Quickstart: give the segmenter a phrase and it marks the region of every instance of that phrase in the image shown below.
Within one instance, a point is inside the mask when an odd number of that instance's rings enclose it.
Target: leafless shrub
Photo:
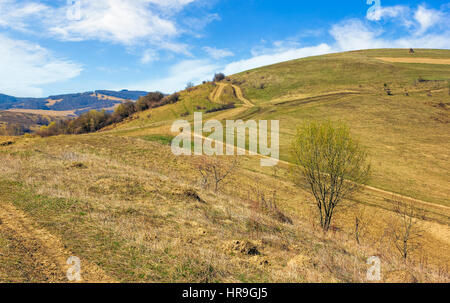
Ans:
[[[261,211],[269,215],[273,218],[282,223],[294,224],[293,223],[292,219],[285,215],[279,208],[277,204],[277,192],[278,191],[274,190],[269,193],[267,191],[261,183],[255,181],[255,185],[250,188],[249,194],[248,198],[253,208],[257,210]]]
[[[214,190],[214,192],[218,192],[219,188],[222,183],[233,174],[240,164],[239,160],[236,156],[234,157],[203,156],[196,156],[196,158],[194,161],[194,167],[199,173],[201,177],[201,185],[206,189],[212,186]]]
[[[416,208],[412,202],[404,202],[400,197],[394,197],[393,201],[396,201],[396,205],[394,211],[394,217],[388,221],[387,234],[392,243],[402,258],[406,261],[412,252],[421,247],[421,241],[424,231],[419,224],[419,218],[422,216],[421,211]]]

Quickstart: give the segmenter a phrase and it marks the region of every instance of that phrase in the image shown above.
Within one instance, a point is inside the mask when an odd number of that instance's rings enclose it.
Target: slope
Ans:
[[[450,110],[449,84],[450,74],[450,64],[399,63],[387,62],[377,59],[381,57],[402,58],[408,55],[408,50],[371,50],[343,53],[295,60],[253,70],[230,76],[228,81],[223,81],[214,92],[214,87],[202,85],[192,92],[183,92],[179,104],[139,114],[136,120],[122,124],[114,132],[140,137],[152,134],[170,135],[170,124],[184,113],[183,119],[192,119],[193,111],[202,111],[203,104],[211,104],[207,97],[212,93],[217,100],[217,91],[229,83],[242,89],[243,95],[255,106],[241,107],[208,115],[204,118],[232,119],[279,120],[281,129],[280,137],[281,143],[280,150],[282,160],[290,161],[289,146],[297,126],[306,120],[321,119],[342,120],[349,124],[355,136],[359,137],[369,150],[374,170],[374,176],[370,185],[387,191],[401,194],[429,202],[450,205],[450,181],[447,174],[450,149]],[[419,61],[423,58],[445,59],[450,57],[450,51],[440,50],[416,50],[415,57]],[[197,103],[186,111],[175,111],[171,108],[190,107],[186,101],[195,99]]]

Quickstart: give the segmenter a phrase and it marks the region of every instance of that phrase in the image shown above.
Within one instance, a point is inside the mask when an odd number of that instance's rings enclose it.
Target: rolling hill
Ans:
[[[450,86],[450,50],[417,50],[412,56],[405,50],[366,50],[300,59],[230,75],[221,83],[208,83],[182,91],[178,102],[138,113],[122,122],[92,134],[42,138],[30,136],[0,139],[0,220],[0,281],[65,281],[68,256],[78,256],[86,268],[83,281],[153,282],[366,282],[367,257],[379,256],[382,263],[382,282],[450,282],[450,182],[448,173],[450,150]],[[291,179],[289,145],[298,124],[305,120],[343,120],[368,149],[374,173],[368,187],[346,203],[336,216],[332,232],[325,234],[316,227],[314,199],[305,184],[294,184]],[[173,121],[181,119],[192,121],[195,111],[204,111],[204,120],[275,119],[280,121],[280,143],[281,161],[276,168],[261,168],[257,156],[241,157],[239,166],[216,193],[203,185],[195,157],[173,155],[169,145],[174,134],[170,131]],[[388,232],[396,216],[395,207],[397,199],[413,202],[422,215],[415,218],[423,232],[420,245],[407,262],[399,258]],[[355,241],[355,217],[367,223],[360,244]],[[219,159],[224,166],[229,159]]]
[[[47,125],[51,122],[63,119],[69,119],[88,111],[93,110],[101,110],[112,111],[120,104],[128,100],[136,101],[140,96],[145,96],[148,92],[123,90],[121,91],[99,90],[98,91],[72,94],[57,95],[44,98],[21,98],[0,94],[0,134],[4,133],[12,135],[22,134],[35,131],[43,125]]]
[[[249,71],[227,77],[229,86],[238,85],[247,99],[255,103],[253,107],[241,107],[209,116],[228,119],[280,120],[280,151],[282,160],[290,161],[289,146],[298,125],[305,120],[323,119],[342,120],[349,124],[355,136],[359,137],[371,151],[372,163],[376,175],[370,184],[387,190],[432,202],[450,205],[450,187],[448,181],[450,104],[450,65],[446,62],[439,64],[389,62],[379,57],[398,58],[411,57],[407,50],[370,50],[343,53],[295,60]],[[180,118],[181,113],[193,112],[200,108],[208,108],[216,106],[209,96],[215,88],[210,84],[205,84],[189,92],[182,92],[180,103],[140,114],[139,119],[118,126],[115,132],[138,137],[151,133],[171,135],[169,131],[172,120]],[[417,50],[413,58],[429,58],[450,59],[450,50]]]

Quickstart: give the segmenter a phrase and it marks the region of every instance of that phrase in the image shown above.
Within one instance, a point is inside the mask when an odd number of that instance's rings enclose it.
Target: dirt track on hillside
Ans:
[[[413,57],[401,58],[381,57],[376,58],[376,59],[387,62],[398,63],[416,63],[429,64],[433,64],[450,65],[450,59],[441,59],[423,58]]]
[[[242,91],[240,87],[236,85],[232,85],[233,88],[236,94],[236,97],[241,101],[247,106],[249,107],[253,107],[255,105],[252,102],[245,98]]]
[[[216,103],[220,103],[220,96],[222,95],[223,91],[223,89],[228,85],[224,83],[216,83],[216,87],[215,88],[211,93],[209,96],[210,101]]]
[[[240,87],[236,85],[232,85],[227,83],[216,83],[217,86],[209,96],[210,101],[211,101],[215,103],[220,103],[220,98],[223,92],[224,88],[228,86],[229,85],[231,85],[235,92],[236,96],[240,101],[244,103],[244,105],[250,107],[254,106],[249,100],[245,98],[242,91]]]
[[[26,267],[31,274],[30,275],[39,277],[39,282],[62,283],[69,282],[66,274],[68,269],[72,266],[66,263],[68,258],[75,255],[65,248],[61,240],[54,236],[44,229],[39,227],[21,211],[9,204],[0,201],[0,228],[1,234],[6,235],[14,244],[14,248],[17,254],[10,256],[1,256],[17,259],[20,265]],[[111,278],[106,275],[99,267],[81,259],[81,282],[114,282]],[[16,281],[19,282],[28,282],[26,281]]]

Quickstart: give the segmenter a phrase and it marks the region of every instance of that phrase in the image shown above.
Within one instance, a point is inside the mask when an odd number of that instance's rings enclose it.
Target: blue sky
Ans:
[[[0,93],[21,96],[41,97],[61,93],[80,92],[99,89],[134,89],[150,91],[157,90],[169,93],[184,88],[188,81],[196,83],[211,79],[215,71],[230,74],[265,65],[302,57],[356,49],[402,47],[450,49],[450,1],[415,1],[361,0],[339,1],[204,0],[0,0]]]

